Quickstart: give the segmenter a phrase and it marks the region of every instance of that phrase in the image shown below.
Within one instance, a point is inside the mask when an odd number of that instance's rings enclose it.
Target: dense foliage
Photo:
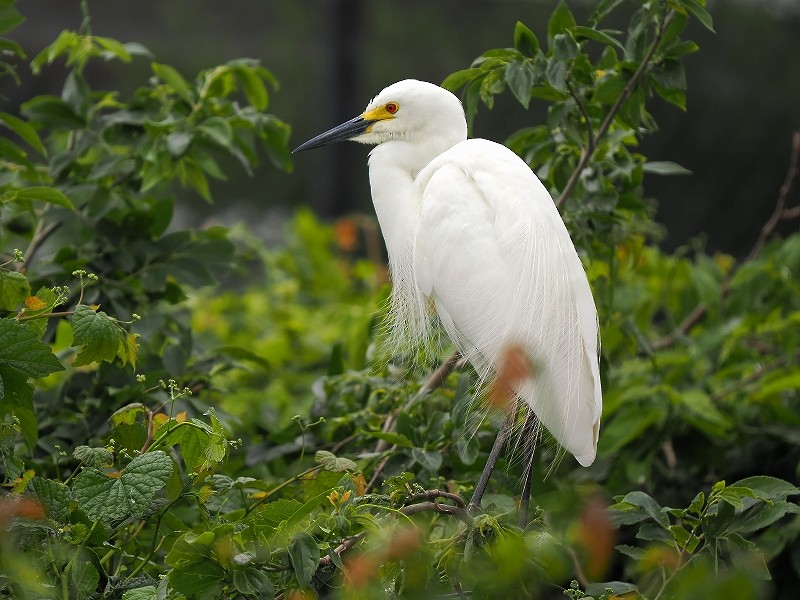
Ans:
[[[179,231],[172,224],[177,193],[212,200],[210,179],[224,179],[221,162],[231,156],[249,173],[264,155],[277,168],[289,169],[287,125],[266,111],[274,78],[254,60],[240,60],[205,70],[189,80],[140,46],[93,35],[88,17],[78,31],[65,31],[29,63],[36,73],[67,63],[62,96],[36,96],[0,118],[0,351],[0,597],[150,600],[158,598],[523,598],[538,597],[713,598],[793,597],[800,566],[797,474],[800,461],[800,235],[774,236],[775,224],[800,212],[789,204],[793,172],[778,191],[775,213],[746,259],[706,255],[700,245],[669,256],[659,252],[651,202],[643,198],[644,175],[685,173],[674,163],[649,161],[636,150],[640,137],[658,131],[647,107],[657,96],[685,110],[683,58],[699,48],[680,37],[690,18],[711,29],[712,19],[698,0],[601,0],[586,25],[578,25],[564,1],[557,4],[542,42],[522,23],[516,24],[513,48],[490,50],[443,83],[462,94],[469,117],[508,89],[521,104],[548,102],[548,120],[507,140],[551,189],[586,263],[600,313],[605,407],[597,462],[583,470],[546,443],[536,451],[532,513],[520,523],[520,452],[507,453],[477,514],[464,508],[504,415],[475,410],[475,374],[463,366],[440,380],[427,378],[444,356],[386,357],[381,344],[386,278],[372,219],[348,218],[328,227],[303,210],[293,218],[282,247],[267,249],[244,228]],[[128,98],[92,88],[84,67],[95,61],[151,60],[151,77]],[[2,37],[2,73],[12,78],[24,49]],[[12,30],[22,19],[12,0],[0,1],[0,34]],[[626,33],[601,27],[609,13],[633,8]]]

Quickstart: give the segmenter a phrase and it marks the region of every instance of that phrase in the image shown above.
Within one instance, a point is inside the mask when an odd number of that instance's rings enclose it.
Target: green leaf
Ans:
[[[505,72],[505,80],[514,95],[523,107],[527,109],[530,103],[531,97],[531,90],[534,80],[534,72],[529,62],[525,61],[515,61],[507,66]]]
[[[224,569],[213,559],[212,548],[216,537],[214,532],[207,531],[199,535],[188,533],[178,539],[170,550],[165,559],[168,564],[174,567],[168,574],[170,584],[176,591],[186,595],[201,594],[203,598],[217,598],[222,596],[216,592],[226,577]]]
[[[158,600],[158,594],[156,586],[145,586],[143,587],[127,590],[123,593],[122,600]]]
[[[643,169],[646,172],[661,175],[686,175],[691,174],[691,171],[674,162],[668,161],[649,161],[644,164]]]
[[[357,464],[350,459],[337,457],[329,451],[320,450],[315,453],[315,461],[323,466],[323,468],[329,471],[339,472],[344,471],[359,471]]]
[[[190,133],[181,131],[174,131],[168,135],[166,141],[168,150],[173,157],[179,158],[185,154],[191,144],[193,137]]]
[[[717,504],[718,508],[716,514],[708,514],[703,520],[703,524],[706,536],[708,541],[712,542],[726,533],[734,521],[736,512],[734,506],[727,502],[722,502]]]
[[[576,25],[574,17],[564,0],[560,0],[550,17],[548,24],[548,36],[551,40],[557,35]]]
[[[714,438],[725,438],[733,427],[733,421],[715,405],[708,394],[702,390],[690,389],[682,392],[678,392],[677,397],[679,401],[688,411],[683,414],[685,420]]]
[[[0,310],[9,311],[14,311],[20,308],[20,306],[31,293],[31,287],[26,277],[21,273],[14,271],[0,271]]]
[[[92,521],[105,520],[118,520],[128,516],[140,516],[147,511],[157,492],[164,487],[172,473],[173,466],[172,459],[162,451],[154,451],[135,457],[117,477],[110,477],[95,468],[84,468],[74,481],[73,490],[79,506]]]
[[[274,597],[274,586],[266,573],[252,566],[248,566],[243,568],[238,568],[233,571],[233,583],[236,590],[243,594],[257,598],[261,600],[272,600]]]
[[[19,420],[19,428],[29,448],[33,450],[38,438],[38,423],[33,403],[33,386],[29,384],[27,375],[13,368],[0,364],[0,415],[11,414]]]
[[[422,466],[427,469],[432,473],[437,473],[440,467],[441,467],[443,458],[441,452],[437,451],[428,451],[418,448],[412,448],[412,458]]]
[[[715,32],[713,26],[713,19],[704,6],[700,4],[697,0],[679,0],[682,5],[696,18],[700,21],[705,28],[712,32]]]
[[[533,32],[525,25],[521,21],[517,21],[514,31],[514,47],[521,52],[529,56],[534,56],[539,49],[539,43],[537,38]]]
[[[97,469],[101,469],[109,467],[113,465],[114,459],[113,454],[107,449],[102,447],[96,448],[92,448],[84,445],[80,445],[73,450],[73,458],[82,463],[83,466],[91,467]]]
[[[77,115],[73,109],[63,100],[59,97],[47,95],[39,95],[21,105],[21,113],[31,121],[37,122],[46,128],[59,129],[67,129],[84,128],[86,124],[83,118]]]
[[[95,43],[113,56],[125,62],[130,62],[132,57],[126,46],[118,41],[110,38],[98,36],[93,36],[92,38]]]
[[[554,39],[554,49],[552,58],[561,61],[567,61],[575,58],[579,56],[581,52],[580,46],[568,30],[564,32],[557,34]]]
[[[263,80],[252,69],[245,67],[240,67],[235,70],[236,77],[249,104],[260,111],[266,110],[269,98],[267,89]]]
[[[774,502],[785,500],[790,496],[796,495],[800,494],[800,489],[792,483],[770,476],[753,476],[735,482],[732,486],[748,488],[752,490],[757,497]]]
[[[214,353],[218,355],[225,355],[238,360],[250,361],[266,369],[270,368],[271,364],[267,359],[251,350],[241,346],[221,346],[214,349]]]
[[[143,404],[137,402],[126,405],[115,411],[111,416],[109,420],[111,421],[113,427],[123,424],[134,424],[139,416],[146,416],[146,410]]]
[[[159,445],[171,446],[179,445],[181,454],[188,470],[195,473],[211,470],[224,460],[228,450],[228,445],[224,430],[221,423],[214,415],[210,414],[211,425],[198,419],[194,419],[188,422],[166,424],[161,427],[171,426],[172,428]]]
[[[283,523],[285,523],[303,507],[302,503],[295,499],[288,499],[282,498],[262,505],[248,517],[248,519],[255,531],[271,535]]]
[[[165,558],[166,563],[177,569],[185,568],[198,562],[203,562],[211,556],[211,547],[215,539],[215,535],[213,531],[205,531],[200,534],[189,532],[177,539]]]
[[[43,156],[47,155],[46,150],[36,130],[27,122],[13,115],[4,112],[0,112],[0,121]]]
[[[652,518],[656,523],[664,529],[668,529],[670,524],[669,518],[660,505],[649,495],[641,491],[634,491],[628,493],[616,504],[611,507],[612,513],[612,519],[616,522],[622,524],[633,524],[641,521],[648,517]]]
[[[4,201],[23,202],[36,201],[40,201],[64,207],[74,211],[74,205],[64,193],[54,188],[46,186],[31,186],[8,192],[4,195]]]
[[[139,334],[133,333],[123,333],[123,339],[120,343],[117,355],[122,361],[123,366],[130,364],[134,372],[136,369],[138,353],[140,346],[138,342],[139,338]]]
[[[96,592],[99,581],[99,574],[93,564],[89,561],[73,560],[71,564],[72,565],[71,576],[71,586],[75,593],[71,597],[77,600],[86,600]]]
[[[481,75],[484,72],[479,68],[469,68],[452,73],[444,79],[440,86],[452,92],[455,92],[465,85]]]
[[[0,319],[0,365],[6,365],[23,373],[32,378],[39,378],[64,369],[48,345],[41,341],[33,330],[14,319]]]
[[[0,5],[0,33],[5,33],[15,28],[25,21],[25,19],[19,12],[13,4],[7,2]]]
[[[395,445],[399,447],[410,448],[414,446],[413,442],[409,438],[404,435],[392,432],[388,432],[366,431],[365,434],[375,439],[383,440],[392,445]]]
[[[604,431],[604,435],[600,437],[599,446],[599,452],[603,455],[612,454],[618,452],[624,447],[642,436],[650,427],[662,423],[667,417],[667,409],[659,403],[652,403],[639,403],[635,406],[620,412],[610,420]]]
[[[177,94],[190,105],[194,103],[190,86],[177,70],[170,66],[165,64],[161,64],[153,62],[151,66],[153,73],[166,84],[171,87],[173,91]]]
[[[59,522],[66,520],[70,511],[70,493],[68,488],[61,482],[36,476],[30,481],[29,486],[46,512],[49,518]]]
[[[627,83],[627,78],[621,73],[614,71],[604,73],[597,81],[594,90],[593,100],[602,104],[613,104],[620,96]]]
[[[57,299],[55,294],[50,288],[42,287],[36,292],[35,296],[40,302],[41,306],[38,308],[29,308],[34,305],[26,302],[26,307],[24,313],[24,317],[30,317],[39,315],[43,315],[52,311],[55,306]],[[24,323],[37,333],[39,338],[42,338],[47,328],[48,320],[46,317],[40,318],[26,318]]]
[[[732,561],[734,567],[741,572],[750,573],[759,579],[766,580],[771,580],[772,578],[766,563],[764,553],[760,551],[754,543],[747,540],[738,534],[734,533],[730,533],[725,536],[729,543],[729,548]]]
[[[616,39],[604,31],[598,30],[588,27],[576,25],[570,28],[570,31],[576,39],[585,38],[600,42],[607,45],[617,47],[619,50],[624,51],[624,45]]]
[[[289,553],[291,564],[300,587],[309,587],[313,577],[316,572],[320,558],[320,552],[316,541],[311,535],[305,532],[299,532],[294,537],[289,546]]]
[[[112,362],[117,356],[120,344],[124,342],[124,337],[122,331],[110,317],[103,311],[95,311],[92,307],[85,305],[78,305],[71,320],[73,332],[73,344],[81,348],[73,363],[74,367],[102,361]]]
[[[218,117],[211,117],[200,124],[197,129],[207,136],[211,140],[223,148],[227,148],[230,144],[234,136],[233,129],[226,119]]]

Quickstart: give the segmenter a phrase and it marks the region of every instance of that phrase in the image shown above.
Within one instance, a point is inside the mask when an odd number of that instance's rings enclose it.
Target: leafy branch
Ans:
[[[588,132],[588,144],[581,153],[579,160],[556,202],[556,206],[560,208],[573,192],[582,173],[593,157],[602,139],[607,135],[619,112],[648,71],[652,68],[656,51],[659,47],[668,25],[674,15],[674,10],[666,10],[667,2],[661,2],[662,10],[656,29],[656,34],[647,51],[634,72],[599,126],[596,133],[592,135],[591,119],[588,118],[583,107],[583,103],[575,99],[585,119]]]

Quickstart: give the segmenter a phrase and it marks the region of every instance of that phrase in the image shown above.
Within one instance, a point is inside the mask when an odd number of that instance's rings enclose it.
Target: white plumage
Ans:
[[[500,367],[509,348],[523,348],[530,364],[529,374],[514,384],[518,394],[557,441],[585,467],[595,460],[602,402],[598,360],[598,327],[594,302],[584,268],[549,193],[525,163],[505,146],[481,139],[466,140],[467,128],[461,104],[454,95],[436,85],[407,79],[387,87],[370,102],[362,115],[303,144],[298,151],[345,139],[378,145],[370,152],[369,167],[373,201],[388,251],[393,284],[392,304],[396,335],[410,342],[420,342],[430,334],[429,298],[433,303],[443,327],[456,346],[487,382]]]

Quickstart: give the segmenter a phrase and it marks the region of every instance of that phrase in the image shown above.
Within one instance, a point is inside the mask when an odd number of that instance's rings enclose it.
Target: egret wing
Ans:
[[[421,217],[415,245],[416,277],[422,292],[433,298],[443,326],[460,350],[486,378],[499,368],[508,349],[523,348],[530,363],[529,375],[517,386],[517,391],[553,436],[585,466],[594,462],[601,408],[596,310],[583,266],[548,192],[523,161],[504,146],[484,140],[470,140],[460,143],[431,162],[416,179],[422,196]]]

